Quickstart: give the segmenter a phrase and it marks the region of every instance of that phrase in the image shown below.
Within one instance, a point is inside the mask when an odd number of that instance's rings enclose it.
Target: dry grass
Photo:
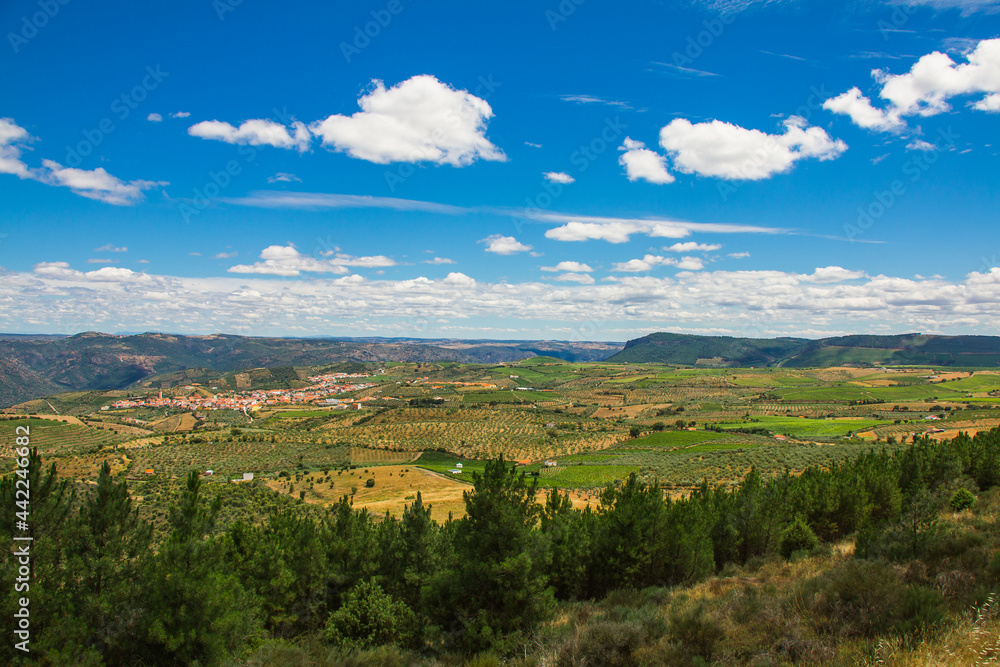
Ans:
[[[984,605],[970,610],[958,624],[931,638],[920,642],[914,646],[908,646],[903,638],[895,637],[879,640],[872,656],[859,663],[867,667],[881,666],[890,667],[976,667],[999,664],[1000,660],[1000,603],[993,593]]]

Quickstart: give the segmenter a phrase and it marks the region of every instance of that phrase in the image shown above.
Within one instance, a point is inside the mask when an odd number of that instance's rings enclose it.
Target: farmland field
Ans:
[[[175,485],[189,470],[213,470],[217,482],[252,472],[261,483],[298,503],[298,491],[306,490],[305,503],[324,507],[355,486],[345,484],[366,469],[377,479],[375,490],[356,490],[355,500],[375,512],[399,513],[417,479],[436,497],[440,507],[460,510],[461,493],[491,457],[524,462],[520,469],[544,488],[580,489],[585,495],[634,473],[679,492],[703,482],[734,484],[753,467],[770,476],[829,464],[875,447],[892,447],[941,426],[947,433],[987,428],[1000,423],[999,398],[986,393],[1000,389],[1000,373],[923,367],[886,370],[843,367],[812,369],[683,368],[651,364],[566,363],[538,359],[500,366],[449,363],[387,364],[370,389],[355,393],[373,397],[359,410],[331,410],[304,403],[245,414],[240,410],[191,411],[138,408],[99,411],[125,392],[79,392],[31,402],[8,412],[43,412],[48,405],[84,418],[70,423],[38,419],[0,421],[0,437],[11,439],[15,424],[31,425],[32,443],[73,479],[92,480],[101,461],[108,459],[134,483],[151,487]],[[309,489],[288,479],[309,478]],[[406,489],[395,469],[405,471]],[[297,368],[300,377],[316,371]]]

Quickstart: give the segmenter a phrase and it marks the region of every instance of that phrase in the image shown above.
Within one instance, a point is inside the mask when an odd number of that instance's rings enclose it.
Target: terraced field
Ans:
[[[27,426],[30,430],[31,445],[37,448],[42,455],[55,455],[87,450],[92,450],[106,446],[113,446],[124,441],[125,437],[110,429],[106,430],[78,424],[70,424],[47,419],[18,419],[0,421],[0,443],[14,443],[15,427],[20,426]]]

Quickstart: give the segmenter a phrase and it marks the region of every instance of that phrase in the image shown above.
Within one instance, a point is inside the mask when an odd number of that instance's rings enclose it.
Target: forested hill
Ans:
[[[784,338],[764,339],[660,333],[655,333],[627,342],[622,351],[610,357],[607,361],[637,363],[652,362],[688,365],[817,367],[845,364],[895,365],[918,364],[949,366],[1000,366],[1000,336],[946,336],[911,333],[884,336],[872,335],[853,335],[812,340],[800,338]]]
[[[428,362],[443,361],[493,363],[518,360],[544,354],[571,360],[599,360],[622,348],[621,344],[545,341],[476,341],[392,339],[274,338],[219,334],[192,336],[151,333],[124,335],[87,332],[68,337],[0,335],[0,407],[66,391],[122,389],[151,375],[196,368],[227,372],[257,367],[308,366],[339,362],[380,362],[391,361]]]

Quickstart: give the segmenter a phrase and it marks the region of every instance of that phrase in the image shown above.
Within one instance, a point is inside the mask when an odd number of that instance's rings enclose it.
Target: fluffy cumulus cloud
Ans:
[[[21,159],[22,146],[31,139],[27,130],[19,126],[11,118],[0,118],[0,173],[16,175],[21,178],[32,178],[27,166]]]
[[[865,277],[865,272],[848,270],[838,266],[830,266],[826,267],[818,268],[811,274],[803,279],[818,283],[826,283],[841,282],[847,280],[853,280]]]
[[[658,266],[673,266],[683,270],[695,271],[700,270],[704,267],[704,260],[694,257],[684,257],[680,259],[649,254],[646,254],[642,259],[634,259],[621,263],[617,263],[613,266],[612,271],[619,272],[636,273],[649,271]]]
[[[476,285],[476,281],[472,277],[460,272],[450,272],[441,282],[446,285],[461,287],[473,287]]]
[[[436,265],[455,264],[455,260],[449,258],[435,257],[430,260],[424,260],[423,263]]]
[[[569,272],[560,275],[555,278],[556,281],[563,282],[573,282],[581,284],[594,284],[596,281],[592,276],[586,273],[577,273]]]
[[[112,175],[102,168],[92,170],[64,167],[55,161],[43,159],[41,168],[30,168],[21,158],[22,147],[32,139],[27,131],[8,118],[0,118],[0,173],[11,174],[23,179],[35,180],[49,185],[68,188],[77,195],[115,205],[132,205],[144,200],[144,191],[158,186],[167,185],[167,182],[143,180],[124,181]]]
[[[199,122],[189,128],[187,133],[191,136],[233,144],[260,146],[269,146],[288,149],[295,149],[301,152],[308,150],[311,139],[309,130],[304,123],[295,120],[290,127],[267,119],[252,119],[235,126],[227,122],[215,120]]]
[[[761,180],[790,170],[797,161],[809,158],[829,160],[839,157],[848,147],[843,141],[831,138],[822,128],[811,126],[801,117],[793,116],[783,121],[784,133],[771,134],[716,120],[696,124],[682,118],[675,119],[660,131],[660,145],[671,155],[674,168],[679,171],[729,180]]]
[[[573,261],[563,261],[553,266],[542,266],[540,270],[548,272],[562,272],[585,273],[593,272],[593,268],[584,263]]]
[[[542,335],[570,337],[581,323],[600,321],[621,340],[637,332],[661,330],[669,321],[671,330],[706,331],[730,335],[832,335],[851,332],[889,333],[910,330],[951,333],[993,333],[1000,325],[1000,268],[971,273],[963,280],[867,275],[847,267],[822,267],[807,273],[776,271],[680,271],[665,277],[625,271],[612,281],[589,282],[586,278],[490,284],[456,272],[443,279],[368,279],[356,274],[291,281],[263,275],[233,274],[217,277],[150,275],[110,266],[83,273],[64,262],[47,262],[26,273],[8,272],[0,288],[6,307],[0,310],[0,326],[11,330],[28,325],[63,331],[134,329],[158,329],[195,332],[220,331],[258,335],[308,335],[376,331],[413,336],[413,321],[443,323],[429,335],[482,336],[500,318],[507,334],[532,330]],[[290,253],[282,256],[285,262],[296,259]]]
[[[864,96],[858,87],[854,87],[841,95],[825,100],[823,104],[823,108],[832,112],[849,116],[854,123],[860,127],[880,131],[890,131],[902,128],[904,124],[898,113],[894,111],[875,108],[872,104],[870,99]]]
[[[656,184],[666,184],[671,183],[676,179],[668,170],[666,164],[666,158],[645,147],[644,143],[626,137],[619,150],[624,152],[619,158],[619,163],[625,167],[626,175],[630,181],[644,180]]]
[[[306,273],[322,273],[345,274],[349,273],[349,267],[359,267],[368,268],[393,266],[397,264],[391,259],[382,255],[365,257],[359,257],[338,253],[331,257],[322,259],[304,255],[291,245],[286,246],[272,245],[264,249],[260,255],[260,261],[250,265],[234,265],[227,270],[232,273],[250,273],[294,277]]]
[[[417,75],[387,89],[382,81],[373,81],[371,90],[358,100],[361,110],[349,116],[334,114],[309,126],[313,133],[320,137],[324,145],[338,151],[345,152],[352,157],[380,164],[395,162],[450,164],[457,167],[470,165],[477,160],[506,161],[505,154],[485,137],[486,126],[493,113],[489,103],[464,90],[457,90],[430,75]]]
[[[486,244],[485,252],[488,252],[503,255],[509,255],[521,252],[526,252],[532,250],[532,246],[521,243],[514,237],[504,236],[497,233],[477,242]]]
[[[973,109],[990,112],[1000,112],[1000,39],[994,38],[980,41],[963,56],[965,62],[958,63],[947,54],[937,51],[923,56],[905,73],[893,74],[886,70],[872,70],[872,76],[880,87],[879,95],[886,103],[886,109],[877,109],[856,87],[825,102],[823,108],[847,115],[860,127],[882,131],[895,130],[903,126],[902,116],[931,116],[949,111],[951,106],[948,100],[960,96],[980,96],[969,103]]]
[[[162,115],[158,113],[151,113],[147,115],[147,120],[151,122],[161,122],[163,119]]]
[[[34,171],[37,180],[51,185],[69,187],[75,194],[88,198],[118,205],[132,205],[145,199],[142,191],[167,184],[163,182],[140,180],[125,182],[110,174],[102,168],[87,170],[65,167],[51,160],[43,160],[43,169]]]
[[[561,172],[545,172],[543,175],[548,181],[561,184],[570,184],[576,181],[574,178],[568,174]]]
[[[687,252],[708,252],[718,250],[722,247],[721,244],[704,244],[691,241],[692,242],[675,243],[662,249],[666,251],[682,253]]]
[[[82,272],[71,268],[70,264],[66,262],[41,262],[34,266],[34,275],[62,281],[67,281],[117,283],[135,283],[150,282],[151,278],[143,273],[137,273],[125,268],[113,267],[103,267],[97,270],[88,272]]]

